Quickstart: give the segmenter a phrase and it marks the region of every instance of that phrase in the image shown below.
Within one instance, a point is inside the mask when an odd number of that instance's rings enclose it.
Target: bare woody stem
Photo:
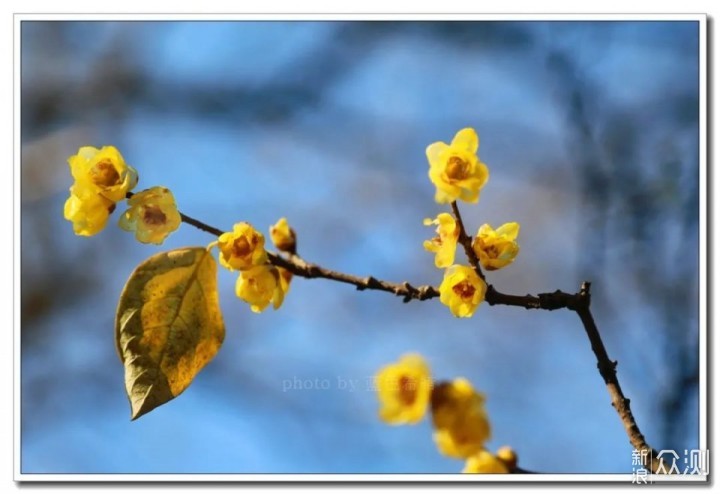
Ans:
[[[380,280],[370,276],[363,278],[327,269],[314,264],[308,263],[298,256],[294,255],[288,258],[272,253],[268,253],[269,260],[273,265],[284,268],[296,275],[306,278],[322,278],[353,285],[359,290],[371,289],[384,291],[402,297],[404,302],[408,302],[413,299],[424,300],[439,296],[438,290],[432,286],[426,285],[416,287],[406,282],[398,284]]]
[[[268,251],[268,258],[273,265],[283,268],[298,276],[306,278],[321,278],[352,285],[361,291],[367,289],[384,291],[403,298],[404,303],[414,299],[419,301],[440,297],[439,289],[429,285],[415,286],[407,282],[396,283],[380,280],[372,276],[360,277],[328,269],[315,264],[309,263],[297,255],[293,255],[288,258]],[[574,301],[577,295],[565,293],[558,290],[551,293],[541,293],[536,296],[528,295],[521,296],[505,294],[498,291],[490,284],[486,296],[486,301],[490,305],[504,305],[535,309],[553,310],[563,308],[568,308]],[[214,236],[218,237],[225,232],[180,212],[182,221]],[[128,197],[133,195],[129,192]]]
[[[606,385],[611,401],[624,427],[630,442],[634,449],[644,453],[645,466],[652,472],[657,472],[661,463],[655,452],[647,443],[637,424],[630,408],[630,401],[623,393],[616,372],[617,362],[610,359],[590,309],[590,282],[585,281],[577,294],[569,294],[559,291],[532,296],[515,296],[502,294],[489,284],[486,295],[486,301],[491,305],[497,304],[523,306],[527,309],[534,308],[550,310],[564,308],[575,312],[580,318],[596,358],[598,370]],[[472,239],[467,235],[456,202],[452,202],[451,206],[460,230],[458,240],[462,245],[471,264],[477,273],[485,280],[477,256],[472,248]]]
[[[353,285],[359,290],[371,289],[384,291],[402,297],[404,302],[408,302],[413,299],[424,300],[440,296],[438,290],[434,287],[427,285],[416,287],[407,282],[395,283],[379,280],[371,276],[359,277],[331,270],[305,261],[297,255],[293,255],[288,258],[268,251],[268,257],[271,264],[286,269],[295,275],[307,278],[322,278]],[[180,212],[182,221],[214,236],[218,237],[224,233],[223,231],[185,214]],[[132,193],[128,193],[128,198],[132,196]]]
[[[597,365],[599,372],[605,383],[612,400],[612,405],[618,414],[633,448],[641,452],[645,452],[646,467],[652,472],[657,473],[662,461],[656,457],[656,452],[648,445],[635,420],[630,407],[630,400],[624,396],[616,373],[617,361],[612,361],[608,355],[590,309],[590,282],[584,282],[579,293],[581,304],[571,309],[577,313],[581,320],[597,360]]]
[[[181,220],[184,222],[210,234],[215,236],[219,236],[223,234],[223,231],[213,227],[180,212]]]
[[[648,445],[635,420],[630,408],[630,400],[624,396],[616,374],[617,362],[610,359],[590,310],[590,282],[584,282],[579,293],[571,294],[557,290],[553,292],[534,295],[511,295],[500,292],[488,284],[485,301],[490,305],[502,305],[545,310],[567,309],[578,314],[597,360],[598,370],[605,383],[612,400],[612,405],[618,414],[633,448],[641,452],[646,452],[646,467],[656,473],[660,465],[653,449]],[[405,303],[414,299],[422,301],[440,296],[438,289],[430,285],[414,286],[406,282],[394,283],[380,280],[371,276],[359,277],[327,269],[307,262],[297,255],[287,257],[268,252],[270,263],[305,278],[322,278],[352,285],[359,290],[373,289],[387,292],[401,297]],[[479,261],[472,247],[472,240],[467,234],[457,205],[454,201],[451,206],[460,230],[459,239],[472,266],[481,278],[485,280]],[[223,235],[223,231],[180,212],[182,221],[216,237]],[[132,197],[133,193],[127,193],[127,198]]]

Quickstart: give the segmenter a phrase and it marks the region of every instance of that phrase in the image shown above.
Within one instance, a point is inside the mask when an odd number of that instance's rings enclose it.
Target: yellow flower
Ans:
[[[428,218],[423,221],[424,225],[428,226],[432,224],[438,225],[436,231],[438,235],[432,239],[424,242],[423,245],[426,250],[436,253],[435,260],[436,267],[441,268],[448,268],[454,261],[456,248],[460,230],[454,218],[449,213],[440,213],[434,221]]]
[[[251,311],[258,313],[264,311],[271,302],[275,310],[278,309],[283,302],[285,293],[289,285],[285,284],[285,288],[283,288],[283,282],[279,270],[275,266],[269,265],[258,265],[242,271],[239,276],[236,285],[236,295],[241,299],[251,305]]]
[[[138,176],[135,169],[126,164],[120,152],[114,146],[105,146],[100,149],[89,146],[79,148],[78,154],[71,156],[68,160],[72,174],[77,184],[95,191],[112,201],[117,202],[125,198],[127,192],[131,191],[137,184]]]
[[[439,384],[433,389],[431,401],[433,424],[436,429],[434,437],[439,450],[445,455],[462,458],[466,458],[483,449],[485,442],[489,440],[491,433],[490,426],[484,406],[485,399],[483,395],[475,391],[469,381],[463,378],[458,378],[451,382],[444,382]]]
[[[520,227],[518,223],[513,222],[504,224],[494,231],[489,224],[485,224],[480,227],[476,236],[473,242],[473,248],[481,263],[484,269],[490,271],[499,269],[513,262],[519,251],[519,247],[516,241]]]
[[[252,227],[249,223],[242,222],[234,225],[233,231],[224,233],[218,238],[218,245],[220,252],[219,260],[222,265],[228,269],[233,270],[245,270],[266,263],[267,259],[267,255],[264,247],[265,239],[263,235]]]
[[[440,294],[440,301],[444,304],[448,306],[453,315],[457,317],[471,317],[479,304],[484,300],[487,288],[486,284],[476,273],[472,268],[465,266],[457,265],[453,265],[446,270],[443,280],[439,288]]]
[[[465,466],[462,473],[475,474],[506,474],[511,473],[507,465],[500,459],[488,451],[486,450],[482,450],[477,453],[467,458]]]
[[[173,195],[169,189],[162,187],[153,187],[133,195],[128,201],[129,209],[124,212],[119,221],[119,226],[124,230],[135,233],[136,239],[143,243],[161,244],[170,233],[178,229],[181,222],[181,216],[177,209]]]
[[[487,166],[479,160],[476,154],[479,144],[477,133],[471,128],[464,128],[457,133],[450,145],[443,142],[435,142],[427,147],[426,152],[430,167],[429,172],[429,178],[436,187],[435,201],[439,203],[449,203],[458,199],[468,202],[474,203],[478,201],[480,189],[485,185],[489,177],[489,172]]]
[[[115,208],[115,203],[101,195],[91,188],[82,186],[75,184],[70,189],[71,194],[65,203],[64,208],[64,218],[73,223],[73,228],[76,235],[87,236],[91,236],[100,232],[105,226],[110,215]]]
[[[294,230],[289,225],[286,218],[283,217],[274,225],[270,227],[270,233],[271,239],[276,248],[283,252],[295,253],[296,247],[296,236]]]
[[[386,366],[379,370],[375,379],[380,406],[379,415],[384,422],[395,425],[402,424],[411,424],[419,422],[425,414],[429,401],[432,387],[432,383],[429,367],[421,356],[417,354],[407,354],[402,356],[398,362]]]
[[[278,266],[280,286],[282,291],[284,295],[289,291],[290,285],[293,275],[293,273],[283,268],[279,267]]]

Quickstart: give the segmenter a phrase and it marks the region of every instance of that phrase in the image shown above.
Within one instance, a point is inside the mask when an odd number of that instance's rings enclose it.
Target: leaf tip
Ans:
[[[150,400],[144,400],[137,402],[133,402],[131,405],[131,421],[134,421],[148,413],[158,407],[161,403],[157,403]],[[164,403],[169,400],[162,401]]]

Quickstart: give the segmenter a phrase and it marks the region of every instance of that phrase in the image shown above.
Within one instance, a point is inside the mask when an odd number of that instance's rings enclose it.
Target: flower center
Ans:
[[[110,161],[105,160],[94,165],[90,170],[91,179],[93,183],[99,186],[108,187],[118,184],[120,181],[120,175]]]
[[[233,256],[238,257],[245,257],[250,253],[252,249],[250,244],[246,238],[243,236],[236,239],[233,244],[232,251]]]
[[[463,445],[467,444],[471,442],[471,436],[466,432],[462,430],[458,431],[454,431],[456,432],[452,435],[456,443]]]
[[[408,406],[413,404],[416,400],[417,388],[415,380],[405,375],[402,375],[399,380],[399,399],[403,404]]]
[[[446,169],[447,176],[452,180],[462,180],[468,177],[469,171],[469,162],[457,156],[451,156],[447,162]]]
[[[462,300],[467,300],[472,298],[476,290],[474,286],[467,280],[464,280],[459,283],[453,286],[453,292],[459,296]]]
[[[486,252],[488,256],[488,257],[496,259],[499,255],[499,252],[497,246],[493,245],[486,247]]]
[[[155,206],[145,206],[143,216],[143,222],[148,225],[152,225],[154,226],[161,225],[166,223],[167,217],[159,207]]]

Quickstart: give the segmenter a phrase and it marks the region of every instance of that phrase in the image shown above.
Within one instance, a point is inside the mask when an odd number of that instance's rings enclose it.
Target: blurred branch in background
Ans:
[[[407,38],[415,36],[435,36],[440,43],[484,50],[526,49],[533,38],[519,23],[491,22],[484,23],[462,22],[341,22],[333,23],[332,31],[327,41],[300,54],[282,68],[282,75],[262,84],[228,82],[216,79],[212,84],[161,81],[144,71],[133,56],[136,50],[142,50],[142,34],[158,24],[126,22],[116,26],[101,55],[94,57],[94,65],[83,69],[88,76],[78,80],[73,71],[47,70],[45,81],[38,81],[24,88],[22,96],[23,120],[23,135],[29,137],[43,133],[63,122],[85,120],[89,117],[118,113],[137,106],[165,114],[180,113],[215,119],[231,119],[236,125],[245,120],[272,122],[287,119],[306,108],[320,105],[325,93],[339,80],[391,38]],[[90,28],[86,22],[73,24],[51,23],[32,26],[39,31],[36,35],[49,41],[54,50],[46,55],[53,56],[70,52],[71,40]],[[92,30],[85,36],[92,38]]]
[[[64,266],[86,262],[90,266],[102,260],[98,248],[85,244],[79,247],[59,244],[56,240],[64,226],[58,220],[62,218],[60,210],[50,215],[44,213],[55,203],[53,199],[59,192],[58,187],[67,172],[67,168],[54,166],[65,159],[65,147],[67,143],[87,140],[91,132],[81,128],[65,128],[23,146],[22,151],[21,185],[22,203],[22,281],[21,292],[23,323],[25,328],[35,328],[34,320],[45,317],[58,309],[80,301],[85,293],[92,291],[99,281],[93,275],[94,270],[67,270]],[[22,331],[23,339],[35,336],[31,331]],[[58,287],[62,279],[62,290]]]

